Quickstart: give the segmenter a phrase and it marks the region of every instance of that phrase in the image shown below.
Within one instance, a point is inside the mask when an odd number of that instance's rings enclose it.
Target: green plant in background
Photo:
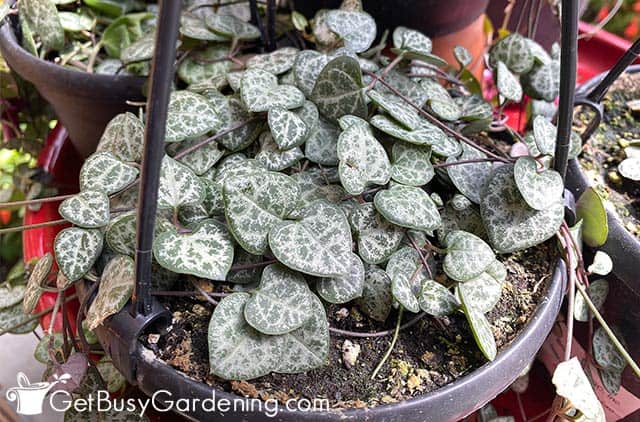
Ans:
[[[603,29],[633,41],[640,35],[640,2],[636,0],[590,0],[586,11],[582,19],[597,24],[601,24],[601,22],[606,22]]]

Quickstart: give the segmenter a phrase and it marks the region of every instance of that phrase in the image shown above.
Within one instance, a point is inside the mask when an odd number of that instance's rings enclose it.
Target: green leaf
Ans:
[[[412,131],[418,129],[423,122],[416,110],[411,107],[405,102],[394,95],[384,94],[374,90],[371,90],[366,93],[372,101],[380,108],[386,112],[407,129]]]
[[[390,175],[393,180],[404,185],[413,186],[422,186],[430,182],[435,174],[433,167],[430,160],[431,156],[431,149],[427,146],[422,146],[396,142],[392,148],[392,158],[393,156],[391,171]]]
[[[109,195],[119,192],[135,181],[138,175],[138,169],[123,162],[110,152],[98,152],[91,155],[83,164],[80,172],[79,181],[81,191],[98,191],[103,193]]]
[[[326,277],[338,277],[348,275],[353,265],[351,246],[352,242],[351,233],[346,217],[340,208],[335,205],[322,201],[318,201],[301,210],[299,221],[286,221],[273,228],[269,234],[269,245],[275,257],[285,265],[292,269],[311,275]]]
[[[410,52],[422,55],[429,55],[432,51],[432,43],[430,38],[418,31],[402,27],[398,34],[394,33],[394,37],[399,38],[400,43],[396,47]]]
[[[33,354],[34,357],[37,361],[46,365],[50,363],[51,359],[49,351],[53,350],[56,355],[63,356],[62,352],[64,344],[64,338],[62,333],[53,333],[52,335],[47,333],[41,338],[36,347]]]
[[[445,156],[456,155],[462,151],[459,143],[445,134],[442,130],[427,122],[423,122],[418,129],[411,131],[405,129],[387,117],[382,115],[377,115],[370,119],[370,124],[383,132],[393,137],[416,145],[427,146],[431,146],[434,153]]]
[[[188,167],[165,155],[163,159],[160,175],[160,185],[158,191],[158,207],[161,209],[175,209],[182,206],[195,205],[202,203],[204,199],[205,191],[204,185],[200,180]]]
[[[456,60],[460,66],[460,68],[464,68],[468,66],[473,60],[471,53],[464,47],[459,45],[454,47],[453,53]]]
[[[538,169],[539,164],[533,157],[527,156],[523,156],[518,158],[514,166],[514,179],[520,193],[527,204],[532,208],[538,210],[544,210],[561,201],[564,190],[564,184],[562,178],[559,173],[551,169]]]
[[[552,381],[556,388],[556,393],[567,400],[571,403],[571,407],[579,411],[586,420],[605,422],[605,417],[604,410],[592,388],[591,384],[580,364],[578,358],[574,357],[569,360],[558,364],[553,374]]]
[[[48,277],[52,267],[53,261],[53,256],[49,253],[47,253],[38,260],[31,273],[27,282],[26,288],[23,293],[22,304],[20,307],[25,314],[30,314],[34,309],[44,291],[42,288],[48,284],[49,279]]]
[[[103,245],[103,236],[100,230],[94,229],[74,228],[65,229],[58,233],[55,239],[54,247],[57,264],[65,276],[72,282],[80,279],[90,270],[102,251]]]
[[[473,122],[491,120],[493,117],[493,109],[490,104],[478,95],[456,97],[454,100],[461,110],[461,119],[466,121]]]
[[[226,59],[230,53],[228,44],[214,44],[199,52],[190,54],[182,61],[177,70],[178,76],[184,81],[191,86],[206,83],[212,84],[217,78],[225,79],[232,67],[232,62]]]
[[[384,322],[388,317],[392,308],[393,298],[391,291],[391,280],[387,273],[379,267],[373,266],[368,266],[365,271],[364,285],[361,298],[358,299],[357,304],[361,311],[371,318],[377,321]]]
[[[615,370],[608,370],[598,369],[599,374],[603,385],[609,394],[614,395],[618,393],[620,388],[622,384],[622,375],[623,371]]]
[[[507,253],[522,250],[541,243],[555,235],[564,218],[564,208],[563,201],[559,201],[543,211],[538,211],[529,207],[521,197],[514,179],[512,165],[504,165],[494,169],[492,174],[483,191],[480,205],[481,215],[491,244],[499,253]]]
[[[318,125],[311,133],[306,141],[304,146],[306,158],[312,162],[322,165],[331,166],[338,165],[339,161],[337,153],[337,145],[340,129],[333,124],[328,122],[323,118],[319,118]]]
[[[252,292],[251,297],[245,302],[244,313],[246,321],[254,328],[262,333],[270,335],[278,335],[288,333],[302,326],[311,316],[309,311],[313,304],[313,294],[309,288],[303,276],[277,264],[267,266],[264,270],[260,284],[256,290]]]
[[[640,181],[640,158],[627,158],[621,162],[618,166],[618,172],[624,177],[631,180],[636,182]]]
[[[282,107],[277,106],[270,109],[268,113],[268,122],[271,133],[275,142],[281,150],[289,150],[302,144],[308,136],[309,129],[302,118],[297,114]]]
[[[597,309],[601,309],[605,302],[609,292],[609,285],[606,279],[599,279],[592,281],[586,289],[589,297]],[[587,304],[586,303],[582,294],[576,294],[574,308],[574,316],[577,321],[588,322],[592,315]]]
[[[429,314],[440,317],[452,314],[459,309],[460,304],[457,298],[445,287],[441,284],[433,280],[424,280],[422,283],[420,294],[418,298],[420,309]]]
[[[24,323],[23,325],[10,331],[13,334],[25,334],[34,331],[39,325],[40,319],[35,319],[30,322],[26,322],[26,320],[30,319],[32,316],[24,312],[21,304],[15,304],[17,305],[0,310],[0,330],[5,331],[19,324]]]
[[[429,231],[433,230],[440,226],[441,220],[437,208],[427,193],[421,189],[416,187],[396,185],[386,190],[379,191],[374,198],[374,203],[377,210],[389,221],[399,226],[418,230]]]
[[[97,191],[85,190],[80,193],[63,201],[59,207],[59,212],[62,217],[77,226],[90,229],[103,227],[107,225],[110,217],[109,210],[109,198],[105,193]]]
[[[241,40],[252,40],[260,37],[260,30],[252,24],[248,23],[233,15],[229,14],[223,14],[211,13],[206,15],[205,20],[206,25],[213,31],[224,36]]]
[[[408,310],[415,313],[420,312],[420,307],[418,297],[423,282],[428,279],[427,271],[422,264],[421,259],[417,251],[410,247],[403,247],[394,253],[387,264],[386,271],[391,280],[392,295],[398,302]]]
[[[507,67],[503,62],[497,62],[496,79],[496,84],[498,91],[503,98],[515,102],[520,102],[522,99],[523,93],[521,85],[517,78]]]
[[[96,366],[102,378],[106,384],[107,390],[112,393],[115,393],[122,390],[126,385],[126,379],[113,364],[112,359],[108,356],[104,356],[97,362]],[[129,416],[130,418],[133,416],[119,411],[116,416],[109,417],[108,420],[116,422],[116,418]],[[136,419],[124,419],[128,422],[133,422],[133,420],[138,420],[140,412],[132,417]]]
[[[357,238],[358,252],[361,258],[366,262],[372,264],[378,264],[386,261],[395,251],[399,247],[404,235],[404,230],[390,223],[382,218],[376,211],[372,203],[359,204],[349,215],[349,222]]]
[[[184,12],[181,16],[181,20],[180,33],[185,36],[194,39],[205,41],[210,41],[221,42],[228,41],[228,37],[223,36],[211,31],[200,17],[193,13]]]
[[[360,195],[370,184],[383,185],[389,182],[391,166],[385,150],[375,137],[368,123],[363,122],[354,124],[340,134],[337,145],[337,153],[339,160],[339,171],[341,183],[347,192],[353,195]]]
[[[144,36],[132,43],[121,51],[120,60],[125,64],[147,61],[151,60],[154,54],[155,48],[155,31],[150,32],[144,35]]]
[[[264,132],[259,136],[260,150],[255,156],[255,159],[263,164],[267,170],[274,171],[282,171],[292,166],[305,157],[302,151],[299,147],[295,147],[285,150],[280,149],[274,140],[272,134],[269,132]]]
[[[102,43],[108,55],[114,58],[120,59],[121,51],[143,36],[143,22],[155,18],[155,14],[142,12],[140,13],[131,13],[118,17],[109,24],[102,34]]]
[[[482,190],[491,174],[492,168],[491,162],[478,162],[476,163],[471,163],[451,165],[447,167],[447,173],[453,184],[462,194],[475,203],[480,203]],[[448,165],[459,161],[463,161],[483,159],[488,158],[485,154],[477,149],[466,144],[461,144],[462,154],[459,158],[453,156],[449,156],[446,161]]]
[[[226,135],[220,138],[218,142],[227,149],[231,151],[237,151],[245,148],[251,144],[258,136],[261,131],[261,125],[257,122],[251,122],[241,128],[237,129]],[[226,124],[221,130],[226,130],[246,122],[254,116],[247,111],[241,100],[235,97],[228,98],[228,111],[224,117]]]
[[[96,152],[110,152],[123,161],[137,162],[141,162],[142,158],[144,143],[144,123],[132,113],[127,112],[116,115],[107,125],[103,134],[97,147]]]
[[[367,117],[367,108],[362,91],[362,73],[358,61],[352,57],[341,56],[332,60],[323,68],[318,77],[310,97],[317,106],[321,114],[330,120],[334,121],[345,115],[352,115],[363,118]]]
[[[295,209],[300,192],[299,188],[294,180],[284,174],[272,172],[260,172],[245,176],[227,177],[224,182],[223,193],[226,219],[229,229],[237,241],[246,251],[258,255],[264,254],[268,246],[268,236],[271,229],[282,221]]]
[[[257,68],[253,68],[245,71],[241,81],[240,89],[242,100],[250,112],[264,112],[276,107],[281,107],[287,109],[297,108],[303,106],[305,102],[305,96],[300,90],[293,86],[289,85],[278,85],[278,81],[277,77],[270,73]]]
[[[58,14],[60,24],[64,30],[70,32],[91,31],[93,27],[94,23],[94,19],[87,15],[78,13],[61,11]]]
[[[191,233],[178,233],[174,231],[168,231],[157,236],[153,245],[153,253],[156,260],[161,266],[171,271],[182,274],[189,274],[217,281],[224,281],[233,261],[234,248],[231,237],[225,228],[219,223],[214,220],[204,220],[192,228]]]
[[[465,295],[478,311],[484,313],[490,312],[500,300],[502,293],[502,286],[506,276],[506,270],[500,261],[494,260],[486,270],[478,276],[470,280],[458,284],[458,289],[463,291]]]
[[[218,143],[214,142],[211,142],[182,157],[178,161],[188,167],[197,175],[202,175],[210,169],[222,158],[226,151],[220,149]],[[176,154],[177,151],[191,147],[196,144],[205,140],[198,138],[190,141],[185,141],[170,145],[168,149],[171,149],[172,145],[180,146],[180,149],[176,148]]]
[[[592,264],[586,269],[590,273],[604,276],[608,275],[613,269],[613,263],[609,255],[602,251],[596,251]]]
[[[555,148],[557,133],[557,129],[548,119],[543,116],[535,116],[533,123],[533,132],[536,145],[541,154],[555,156]]]
[[[7,283],[0,286],[0,310],[17,304],[22,302],[25,292],[26,288],[25,284],[11,285]]]
[[[224,123],[222,116],[218,115],[211,103],[204,97],[198,94],[188,91],[174,91],[171,95],[168,109],[165,142],[178,142],[188,139],[204,135],[209,132],[218,131],[223,127]]]
[[[445,243],[447,246],[447,254],[444,259],[443,268],[446,274],[453,279],[457,281],[468,281],[477,277],[484,272],[487,268],[495,259],[494,254],[490,246],[485,243],[482,239],[470,233],[462,231],[453,231],[448,233],[445,239]]]
[[[560,60],[552,60],[548,63],[540,66],[536,66],[531,72],[523,76],[523,84],[525,92],[534,99],[551,102],[555,100],[559,94],[560,80]]]
[[[349,273],[343,276],[328,278],[323,278],[319,280],[316,286],[319,295],[328,302],[338,304],[346,303],[361,296],[364,284],[364,275],[365,271],[364,266],[360,258],[354,254],[350,254],[350,264]]]
[[[296,85],[307,97],[310,97],[316,81],[322,70],[330,60],[328,55],[312,50],[303,50],[297,54],[293,68],[293,74]]]
[[[486,358],[491,361],[495,359],[497,352],[497,348],[491,326],[484,314],[476,307],[472,300],[468,297],[463,289],[458,289],[458,295],[462,309],[466,317],[475,340],[481,351]]]
[[[345,48],[355,53],[361,53],[368,49],[372,44],[376,36],[376,25],[375,21],[368,13],[343,10],[331,10],[326,13],[326,23],[331,31],[337,34],[344,43]]]
[[[404,74],[394,70],[392,70],[385,75],[385,82],[406,97],[415,105],[419,107],[424,106],[430,94],[419,84]],[[396,95],[393,91],[383,84],[377,84],[375,88],[378,91],[384,94],[391,95]]]
[[[275,75],[280,75],[290,70],[293,66],[299,51],[297,48],[289,47],[284,47],[269,53],[255,55],[246,61],[246,68],[256,68],[264,70]]]
[[[87,310],[86,319],[89,329],[94,330],[103,323],[106,318],[121,311],[129,300],[133,292],[135,284],[135,268],[133,259],[124,255],[117,255],[108,262],[104,269],[100,278],[98,292],[95,298]]]
[[[598,365],[600,365],[603,369],[614,370],[621,373],[627,364],[623,356],[619,353],[617,349],[606,332],[602,327],[598,327],[594,332],[593,337],[593,356]],[[620,331],[613,327],[612,328],[613,332],[619,340],[621,340]]]
[[[589,187],[582,194],[576,204],[576,210],[577,218],[583,220],[583,239],[586,244],[591,247],[597,247],[601,246],[606,242],[608,235],[608,218],[603,200],[593,187]]]
[[[64,32],[55,4],[50,0],[25,0],[20,2],[20,17],[25,19],[31,31],[36,34],[39,35],[45,52],[52,50],[61,50],[64,46]]]
[[[460,108],[456,102],[452,99],[444,100],[436,99],[432,99],[427,102],[433,114],[443,120],[450,121],[455,121],[461,118],[462,112]]]
[[[462,211],[467,209],[472,206],[472,202],[465,196],[461,194],[457,193],[456,193],[449,202],[452,208],[456,211]]]
[[[503,62],[511,71],[517,74],[527,73],[533,67],[534,61],[534,57],[531,52],[530,46],[526,38],[516,32],[509,35],[501,39],[491,48],[490,55],[490,65],[495,68],[499,66],[498,62]]]
[[[137,228],[137,220],[135,212],[131,212],[122,214],[112,219],[107,227],[105,234],[105,239],[110,249],[120,254],[133,256],[135,252],[135,240]]]

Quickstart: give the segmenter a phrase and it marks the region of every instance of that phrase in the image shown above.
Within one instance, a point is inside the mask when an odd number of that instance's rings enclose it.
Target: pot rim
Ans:
[[[398,409],[427,418],[430,411],[438,415],[438,420],[452,420],[464,417],[486,404],[511,384],[534,358],[553,326],[563,300],[566,281],[565,263],[559,258],[544,296],[527,324],[517,337],[505,348],[499,352],[495,360],[487,363],[468,374],[432,392],[400,402],[364,409],[331,410],[327,412],[295,412],[279,406],[280,412],[275,420],[291,421],[296,420],[363,420],[374,417],[378,420],[402,420],[409,415],[398,413]],[[151,397],[159,388],[170,391],[174,398],[185,397],[211,398],[215,391],[216,399],[241,400],[248,404],[252,399],[247,398],[215,388],[191,378],[157,358],[155,354],[138,342],[133,357],[137,361],[136,378],[138,387]],[[243,412],[242,414],[230,413],[232,421],[234,416],[256,417],[257,413]],[[199,418],[205,415],[211,416],[216,413],[202,411],[199,413],[185,415]],[[456,403],[460,397],[468,397],[466,405],[456,408]],[[108,331],[117,329],[110,319],[104,325],[112,325]],[[109,341],[108,337],[103,340]]]

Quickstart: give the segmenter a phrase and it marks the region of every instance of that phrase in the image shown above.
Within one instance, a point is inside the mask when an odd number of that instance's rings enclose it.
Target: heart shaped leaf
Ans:
[[[490,52],[490,63],[493,68],[497,67],[499,62],[503,62],[513,73],[520,74],[528,72],[533,66],[534,62],[534,58],[531,52],[530,45],[525,37],[516,32],[509,35],[499,40],[492,48]]]
[[[340,131],[336,126],[328,122],[324,118],[320,118],[317,126],[311,133],[304,145],[305,153],[306,158],[315,163],[328,166],[336,166],[339,162],[337,151],[337,144]]]
[[[115,116],[107,125],[97,147],[96,152],[110,152],[123,161],[136,162],[141,162],[144,143],[144,123],[132,113],[127,112]]]
[[[358,307],[369,317],[377,321],[384,322],[388,317],[392,308],[393,298],[391,291],[391,280],[387,273],[379,267],[373,266],[368,266],[365,271],[365,276],[363,289],[361,298],[358,301]]]
[[[413,145],[400,142],[396,142],[392,148],[393,163],[391,169],[391,178],[395,181],[404,185],[413,186],[422,186],[430,182],[435,174],[433,167],[430,160],[431,156],[431,149],[426,146]]]
[[[220,117],[212,105],[204,96],[188,91],[174,91],[171,95],[168,109],[165,142],[178,142],[188,139],[204,135],[209,132],[213,132],[221,129],[224,123],[221,115]]]
[[[378,264],[386,261],[400,245],[404,235],[404,231],[400,228],[383,219],[376,211],[373,203],[364,203],[356,207],[350,214],[349,219],[350,224],[356,236],[358,245],[358,252],[361,258],[366,262],[372,264]]]
[[[106,318],[119,312],[124,307],[131,297],[135,284],[135,269],[133,259],[127,256],[119,255],[109,261],[105,267],[102,274],[97,295],[91,304],[87,311],[86,318],[89,329],[93,330],[102,324]]]
[[[607,333],[602,327],[598,327],[594,332],[593,337],[593,356],[598,365],[605,369],[612,370],[616,370],[622,372],[626,365],[624,357],[620,354]],[[612,330],[620,340],[620,331],[614,326]]]
[[[538,171],[538,163],[533,157],[527,156],[523,156],[518,158],[514,166],[514,179],[520,193],[527,204],[532,208],[538,210],[543,210],[552,206],[562,200],[562,195],[564,191],[564,186],[561,175],[554,170],[549,169]]]
[[[281,150],[288,150],[302,144],[308,136],[309,129],[301,117],[294,112],[278,106],[270,109],[268,113],[268,122],[271,133],[275,142]]]
[[[576,204],[576,210],[577,218],[582,220],[582,233],[584,242],[589,246],[595,248],[603,245],[607,240],[609,231],[608,226],[608,216],[604,205],[604,201],[597,191],[592,187],[588,187],[582,194]]]
[[[360,11],[334,10],[330,10],[326,15],[326,23],[332,32],[337,34],[344,43],[345,48],[355,53],[361,53],[368,49],[372,44],[376,36],[376,24],[374,19],[367,13]]]
[[[395,70],[392,70],[385,75],[385,82],[396,91],[400,92],[403,96],[407,98],[415,105],[419,107],[424,106],[430,94],[419,84],[404,74]],[[377,84],[375,89],[380,92],[387,95],[397,95],[390,88],[382,84]],[[381,70],[379,74],[385,71]]]
[[[586,269],[590,273],[604,276],[608,275],[613,269],[613,262],[610,256],[606,253],[602,251],[596,251],[592,264]]]
[[[289,268],[311,275],[326,277],[337,277],[349,275],[353,266],[353,261],[351,249],[352,240],[349,225],[345,216],[341,209],[335,205],[322,201],[318,201],[300,211],[300,221],[286,221],[273,228],[269,234],[269,245],[276,258]]]
[[[260,69],[254,68],[246,70],[240,83],[240,89],[242,100],[250,112],[264,112],[276,107],[281,107],[287,109],[293,109],[303,106],[305,102],[305,97],[303,93],[295,87],[290,85],[278,85],[278,81],[277,77],[270,73]]]
[[[452,99],[443,100],[439,99],[432,99],[428,101],[429,107],[433,113],[438,117],[443,120],[450,121],[455,121],[459,119],[462,115],[462,111],[456,102]]]
[[[460,304],[457,298],[445,287],[441,284],[433,280],[423,280],[420,294],[418,298],[420,309],[429,314],[439,317],[449,315],[453,313],[460,308]]]
[[[252,40],[260,37],[260,30],[255,26],[246,22],[232,14],[225,14],[211,13],[206,15],[205,21],[208,28],[217,33],[224,36],[241,40]]]
[[[300,327],[311,317],[310,310],[313,303],[313,294],[309,288],[303,276],[279,265],[273,264],[264,269],[260,284],[245,303],[244,314],[246,321],[254,328],[264,334],[277,335],[288,333]]]
[[[178,66],[177,73],[180,78],[189,85],[190,91],[196,91],[196,87],[203,84],[208,85],[211,87],[221,85],[231,69],[232,63],[226,59],[230,53],[228,44],[214,44],[209,46],[205,49],[196,53],[189,54]]]
[[[354,124],[340,134],[337,146],[337,153],[339,160],[339,171],[341,183],[347,192],[353,195],[359,195],[371,184],[383,185],[389,182],[391,166],[385,150],[373,135],[372,131],[367,122],[363,120],[361,124]]]
[[[552,381],[556,388],[556,393],[571,403],[571,407],[580,412],[586,420],[599,421],[605,421],[605,415],[602,406],[593,390],[592,385],[581,366],[580,362],[576,356],[569,360],[558,364],[553,374]]]
[[[35,330],[39,325],[39,319],[32,319],[32,316],[24,312],[21,304],[16,305],[0,310],[0,330],[5,331],[11,329],[10,333],[15,334],[26,334]]]
[[[416,313],[420,311],[420,305],[418,299],[423,281],[428,279],[427,272],[422,263],[418,252],[414,249],[410,247],[403,247],[394,253],[387,264],[386,271],[391,279],[391,285],[393,297],[405,308],[410,311]]]
[[[597,279],[589,284],[586,290],[591,300],[597,309],[601,309],[605,302],[609,292],[609,285],[606,279]],[[575,297],[574,316],[577,321],[588,322],[592,315],[590,312],[589,308],[581,294],[577,294]]]
[[[356,254],[351,254],[351,265],[349,270],[349,274],[338,277],[330,278],[324,278],[320,279],[316,286],[319,295],[328,302],[338,304],[346,303],[361,296],[363,291],[365,269],[361,260]]]
[[[502,61],[497,63],[496,76],[496,86],[501,96],[508,100],[515,102],[520,102],[523,95],[522,86],[517,78],[507,67]]]
[[[407,130],[416,130],[421,126],[422,120],[418,114],[418,112],[396,96],[394,95],[383,94],[375,90],[371,90],[366,93],[372,101],[380,108],[386,112],[398,122],[404,126]]]
[[[267,170],[274,171],[282,171],[292,166],[304,158],[304,155],[299,147],[295,147],[285,150],[280,149],[274,140],[272,134],[269,132],[263,132],[260,136],[260,151],[256,154],[255,159],[264,165]]]
[[[105,234],[105,239],[110,249],[120,254],[131,256],[133,256],[135,252],[135,241],[137,226],[136,212],[131,212],[129,213],[121,214],[110,221]]]
[[[23,299],[25,293],[26,285],[22,284],[14,285],[4,284],[0,286],[0,310],[20,303]]]
[[[217,281],[224,281],[233,261],[234,248],[231,237],[225,228],[219,223],[214,220],[204,220],[194,226],[190,233],[178,233],[174,231],[167,231],[157,236],[153,246],[153,252],[157,262],[163,267],[171,271],[182,274],[189,274]]]
[[[22,306],[18,305],[12,305],[18,307],[25,314],[30,314],[35,308],[41,296],[44,292],[43,288],[48,284],[48,279],[53,263],[53,256],[49,253],[47,253],[38,260],[31,273],[27,282],[26,288],[23,293],[22,302]],[[2,313],[14,307],[10,306],[5,309],[2,309]]]
[[[268,246],[268,236],[271,229],[289,215],[296,206],[300,191],[294,180],[284,174],[272,172],[261,172],[246,176],[238,176],[225,178],[223,193],[226,220],[230,231],[238,242],[246,251],[258,255],[264,254]]]
[[[103,236],[100,230],[93,229],[73,228],[64,229],[55,237],[54,249],[57,263],[60,269],[67,278],[72,282],[80,279],[90,270],[102,251],[103,245]]]
[[[462,194],[475,203],[480,203],[481,192],[488,179],[491,174],[492,166],[491,162],[480,162],[460,164],[452,164],[460,161],[481,160],[487,158],[485,154],[475,148],[462,143],[462,155],[458,158],[451,156],[447,158],[446,163],[451,165],[447,167],[447,172],[451,180],[456,187]]]
[[[153,57],[155,48],[155,32],[152,31],[134,42],[121,51],[120,60],[125,64],[147,61]]]
[[[20,3],[20,16],[25,19],[30,29],[35,33],[40,36],[45,52],[52,50],[61,50],[64,46],[64,31],[54,2],[50,0],[27,0]]]
[[[377,210],[390,222],[399,226],[417,230],[430,231],[438,228],[441,224],[441,219],[436,206],[426,192],[420,188],[400,185],[396,185],[386,190],[379,191],[374,198],[374,203]]]
[[[443,156],[458,155],[461,151],[460,144],[454,139],[447,136],[442,130],[427,122],[422,122],[418,129],[411,131],[405,129],[387,117],[382,115],[376,115],[370,121],[371,125],[383,132],[393,137],[416,145],[425,146],[431,146],[434,153]]]
[[[256,68],[264,70],[275,75],[280,75],[290,70],[294,64],[299,51],[298,49],[291,47],[284,47],[269,53],[255,55],[247,60],[246,65],[247,68]]]
[[[640,181],[640,158],[627,158],[621,162],[618,166],[618,172],[624,177],[630,180],[635,181]]]
[[[482,239],[470,233],[463,231],[451,231],[444,240],[447,247],[447,254],[444,259],[443,268],[446,274],[453,279],[457,281],[468,281],[477,277],[485,271],[490,264],[494,261],[495,257],[491,247],[485,243]]]
[[[135,181],[138,175],[138,169],[123,162],[110,152],[101,152],[93,154],[86,160],[81,169],[79,178],[81,191],[99,191],[109,195],[119,192]]]
[[[563,202],[559,201],[543,211],[538,211],[529,207],[521,197],[514,179],[512,165],[504,165],[495,169],[486,185],[482,195],[480,206],[482,218],[491,244],[499,253],[507,253],[525,249],[543,242],[555,235],[564,218],[564,209]]]
[[[532,71],[523,76],[523,81],[525,92],[530,96],[535,99],[551,102],[555,100],[559,94],[560,80],[560,61],[555,59],[543,65],[534,67]]]
[[[497,353],[497,348],[491,326],[484,314],[477,308],[470,297],[468,297],[462,289],[458,289],[458,295],[462,308],[470,327],[475,340],[481,351],[488,360],[493,361]]]
[[[210,30],[202,19],[194,13],[184,12],[181,17],[180,33],[186,37],[198,40],[207,41],[223,42],[228,41],[228,37],[216,33]]]
[[[471,53],[464,47],[459,45],[454,47],[453,51],[455,59],[459,64],[461,68],[467,67],[473,60]]]
[[[65,200],[59,205],[59,213],[63,218],[80,227],[89,228],[99,228],[107,225],[110,217],[109,210],[109,198],[105,193],[91,190],[84,190],[84,191]]]
[[[235,97],[228,97],[228,103],[227,112],[224,113],[226,124],[222,130],[226,130],[243,124],[245,125],[219,138],[219,143],[227,149],[231,151],[236,151],[244,149],[254,141],[262,130],[262,126],[257,122],[249,122],[253,115],[248,112],[246,108],[240,99]]]
[[[622,384],[622,371],[614,370],[608,370],[598,369],[599,374],[603,385],[609,394],[616,395],[619,391]]]
[[[500,300],[502,293],[503,280],[499,279],[500,274],[497,274],[496,271],[500,272],[505,267],[497,260],[488,267],[486,271],[481,274],[477,277],[465,282],[459,283],[458,289],[462,290],[465,295],[478,311],[485,313],[490,312]]]
[[[332,60],[323,68],[318,77],[311,94],[311,99],[317,106],[321,114],[330,120],[334,121],[345,115],[352,115],[363,118],[367,117],[367,108],[362,91],[362,73],[358,61],[352,57],[341,56]]]
[[[163,159],[160,175],[160,185],[158,191],[158,207],[161,209],[175,209],[183,206],[199,204],[203,202],[205,194],[205,189],[203,184],[200,180],[188,167],[165,155]]]

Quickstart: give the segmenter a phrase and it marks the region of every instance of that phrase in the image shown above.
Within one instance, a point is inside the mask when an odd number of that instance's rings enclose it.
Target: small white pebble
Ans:
[[[342,346],[342,359],[347,369],[349,369],[355,366],[358,357],[360,353],[361,349],[360,345],[354,343],[349,340],[345,340]]]
[[[160,338],[160,334],[149,334],[148,337],[148,343],[151,344],[157,344]]]
[[[342,308],[335,312],[336,320],[339,321],[344,319],[348,317],[349,315],[349,310],[346,308]]]

